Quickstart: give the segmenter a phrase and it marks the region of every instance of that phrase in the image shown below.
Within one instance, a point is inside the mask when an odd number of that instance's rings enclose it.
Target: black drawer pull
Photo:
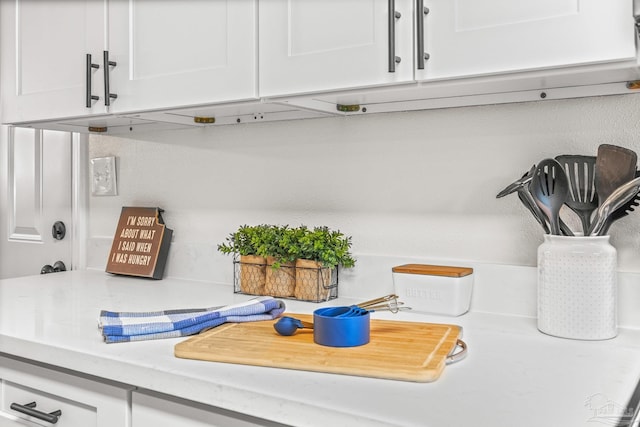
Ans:
[[[395,10],[395,0],[388,0],[388,72],[392,73],[396,71],[396,64],[401,62],[401,58],[395,55],[395,37],[396,33],[395,28],[395,20],[401,18],[401,14]]]
[[[104,75],[105,101],[105,106],[111,106],[111,100],[117,98],[117,94],[110,93],[110,67],[115,67],[117,64],[117,62],[109,60],[109,51],[103,51],[103,59]]]
[[[91,90],[92,92],[92,77],[93,69],[99,69],[99,65],[92,63],[92,54],[86,54],[86,108],[92,108],[92,101],[100,99],[97,95],[92,95]]]
[[[36,402],[32,402],[27,404],[22,405],[15,403],[11,403],[10,407],[11,409],[53,424],[57,423],[59,418],[62,414],[61,410],[57,410],[50,413],[47,413],[34,409],[36,406]]]

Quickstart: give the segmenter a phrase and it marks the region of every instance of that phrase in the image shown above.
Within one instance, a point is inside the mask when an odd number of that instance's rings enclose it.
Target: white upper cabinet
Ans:
[[[109,90],[118,96],[111,101],[112,112],[137,111],[257,98],[256,51],[257,13],[255,0],[193,0],[171,1],[139,0],[110,0],[109,5],[109,59],[117,64],[110,66]]]
[[[424,70],[416,70],[416,80],[473,76],[518,71],[522,71],[635,59],[636,55],[633,10],[633,0],[484,0],[424,0],[424,6],[429,12],[422,15],[422,22],[417,21],[417,27],[424,22],[424,51],[429,54]]]
[[[636,58],[633,0],[356,0],[265,0],[260,3],[260,89],[263,96],[311,93],[332,90],[350,89],[405,82],[460,78],[631,60]],[[387,65],[390,56],[398,56],[402,61],[395,66],[395,72],[389,72]],[[391,7],[395,17],[389,21]]]
[[[387,0],[268,0],[260,2],[259,20],[260,84],[260,95],[267,96],[372,86],[413,81],[412,51],[414,21],[412,17],[413,6],[411,0],[395,0],[395,7]],[[395,56],[401,61],[396,64]]]
[[[91,68],[91,63],[100,64],[104,46],[105,22],[103,2],[94,0],[57,2],[54,7],[35,0],[18,0],[14,1],[1,1],[0,20],[0,67],[3,118],[5,122],[46,119],[61,116],[77,116],[107,111],[99,101],[89,99],[89,108],[87,108],[87,75],[91,80],[90,96],[98,96],[102,86],[102,77],[99,69]],[[87,54],[92,55],[87,74]]]
[[[173,1],[141,0],[0,0],[0,67],[3,123],[36,123],[53,129],[94,130],[133,129],[133,125],[148,124],[151,113],[160,121],[192,126],[194,118],[173,117],[176,110],[207,107],[213,116],[220,104],[247,103],[251,114],[259,118],[263,104],[271,101],[297,108],[335,114],[335,104],[376,104],[376,111],[391,111],[389,103],[438,98],[458,98],[464,106],[463,97],[486,93],[507,99],[503,94],[543,88],[579,87],[639,79],[634,14],[640,14],[639,0],[189,0]],[[244,118],[236,117],[234,122],[245,122]],[[295,117],[284,114],[279,119]]]
[[[181,107],[193,105],[251,99],[257,98],[256,53],[257,10],[256,0],[184,0],[179,2],[144,0],[111,0],[107,2],[96,0],[43,2],[34,0],[0,1],[2,57],[1,61],[3,122],[13,123]],[[87,54],[91,54],[91,62],[87,62]]]

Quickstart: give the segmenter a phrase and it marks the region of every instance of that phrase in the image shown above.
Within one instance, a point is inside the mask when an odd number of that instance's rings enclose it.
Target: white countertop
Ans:
[[[233,293],[231,286],[167,279],[159,281],[121,277],[97,271],[75,271],[0,281],[0,352],[9,354],[267,419],[298,426],[329,425],[369,426],[376,425],[431,426],[490,425],[496,426],[574,426],[606,424],[607,409],[625,408],[640,377],[640,330],[621,329],[618,338],[605,341],[574,341],[547,336],[537,331],[535,318],[472,312],[457,318],[423,315],[416,313],[376,313],[374,318],[461,324],[469,351],[467,358],[446,368],[441,378],[432,383],[415,383],[180,359],[173,356],[173,346],[186,338],[114,344],[105,344],[96,325],[100,309],[119,311],[142,311],[223,305],[251,298]],[[289,311],[310,313],[322,305],[286,300]],[[344,305],[355,301],[338,299],[323,305]]]

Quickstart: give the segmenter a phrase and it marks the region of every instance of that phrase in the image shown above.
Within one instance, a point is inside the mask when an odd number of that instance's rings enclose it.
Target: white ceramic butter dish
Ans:
[[[458,316],[468,312],[470,305],[473,282],[473,268],[417,264],[407,264],[392,268],[395,291],[400,300],[415,311],[436,314]]]

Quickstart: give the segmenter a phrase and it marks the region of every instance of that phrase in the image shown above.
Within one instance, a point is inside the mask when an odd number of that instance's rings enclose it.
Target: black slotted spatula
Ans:
[[[555,158],[560,164],[564,170],[569,180],[570,187],[568,196],[565,204],[578,215],[581,221],[584,234],[586,236],[590,228],[592,215],[598,206],[598,196],[595,185],[595,174],[596,156],[570,155],[560,155]]]

